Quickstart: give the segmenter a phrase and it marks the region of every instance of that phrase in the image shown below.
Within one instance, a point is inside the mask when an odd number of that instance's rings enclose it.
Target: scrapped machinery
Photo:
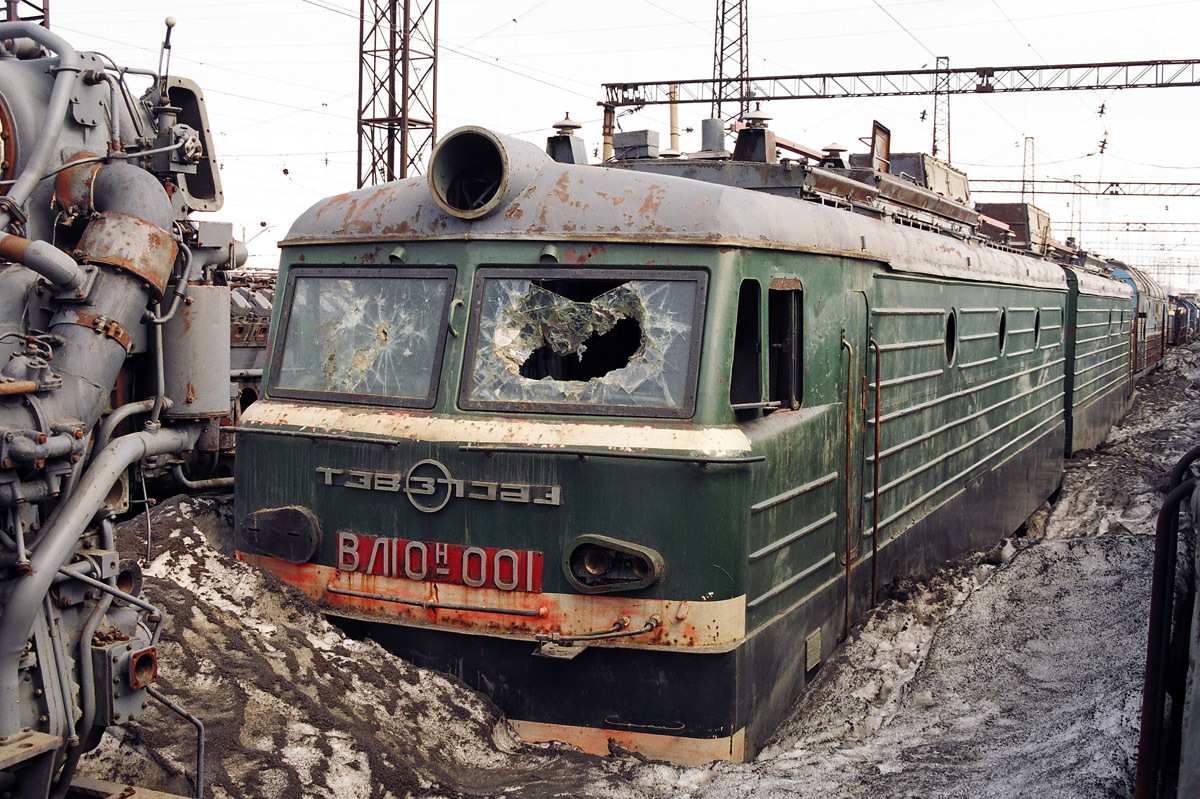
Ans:
[[[141,571],[115,551],[113,518],[144,496],[144,484],[179,478],[191,485],[213,485],[222,454],[220,426],[230,413],[230,348],[214,342],[230,323],[230,288],[223,272],[245,261],[245,247],[233,241],[231,225],[191,220],[191,212],[219,210],[223,198],[202,95],[196,83],[168,74],[171,19],[157,71],[119,67],[101,54],[77,52],[61,38],[31,23],[0,23],[0,355],[0,795],[26,798],[69,795],[80,755],[97,744],[106,728],[136,720],[155,698],[197,723],[155,687],[162,614],[141,595]]]

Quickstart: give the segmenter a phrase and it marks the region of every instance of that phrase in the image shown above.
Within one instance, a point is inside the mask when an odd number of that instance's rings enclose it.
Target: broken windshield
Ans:
[[[314,397],[321,394],[348,395],[377,402],[415,407],[431,407],[440,370],[447,309],[452,285],[451,270],[424,270],[384,275],[378,270],[294,270],[285,304],[287,316],[281,356],[276,357],[272,393],[279,396]]]
[[[480,270],[483,286],[477,287],[467,379],[462,390],[464,407],[690,417],[694,399],[705,275],[698,272],[607,272],[596,270],[586,277],[554,270],[538,280],[495,269]]]

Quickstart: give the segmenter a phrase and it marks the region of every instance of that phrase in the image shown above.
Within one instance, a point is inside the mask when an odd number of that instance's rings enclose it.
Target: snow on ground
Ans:
[[[1171,350],[1163,370],[1141,383],[1134,409],[1099,449],[1069,462],[1060,501],[1036,514],[1023,535],[927,575],[891,585],[887,598],[826,663],[813,684],[755,763],[679,767],[631,756],[591,757],[561,745],[523,745],[490,702],[448,677],[415,667],[369,643],[348,639],[321,617],[298,592],[230,557],[229,498],[178,498],[156,509],[146,592],[171,618],[160,649],[160,687],[205,722],[207,797],[603,797],[614,799],[777,797],[1126,797],[1132,795],[1155,517],[1168,469],[1200,436],[1200,347]],[[195,766],[195,732],[166,710],[158,709],[88,758],[89,773],[187,794]],[[124,547],[144,551],[145,519],[121,526]]]

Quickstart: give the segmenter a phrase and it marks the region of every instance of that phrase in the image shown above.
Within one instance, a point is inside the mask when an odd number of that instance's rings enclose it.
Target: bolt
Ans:
[[[38,719],[39,723],[46,723],[48,720],[48,716],[44,715],[39,715]]]
[[[39,444],[45,444],[47,441],[47,436],[43,433],[39,433],[36,438],[36,442]]]
[[[113,655],[112,660],[114,663],[118,662],[118,657]]]
[[[114,711],[113,718],[116,719],[120,719],[122,715],[120,711],[116,711],[115,713]]]
[[[43,695],[45,691],[41,688],[36,688],[33,692],[35,697],[39,697]]]

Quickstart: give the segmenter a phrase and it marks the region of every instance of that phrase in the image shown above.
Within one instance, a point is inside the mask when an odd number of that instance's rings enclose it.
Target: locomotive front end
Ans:
[[[728,403],[728,351],[705,351],[706,330],[730,325],[726,304],[710,302],[729,254],[696,243],[673,247],[665,234],[613,235],[630,220],[651,220],[668,191],[655,179],[554,164],[532,146],[472,127],[447,136],[435,152],[428,176],[329,199],[299,219],[285,243],[265,397],[246,411],[238,430],[237,543],[241,556],[278,574],[337,615],[345,627],[368,634],[416,662],[453,673],[494,698],[521,734],[532,740],[564,740],[601,754],[616,743],[688,763],[745,756],[745,723],[736,676],[746,633],[744,550],[738,501],[761,457],[733,421]],[[608,211],[580,214],[583,197],[608,198]]]

